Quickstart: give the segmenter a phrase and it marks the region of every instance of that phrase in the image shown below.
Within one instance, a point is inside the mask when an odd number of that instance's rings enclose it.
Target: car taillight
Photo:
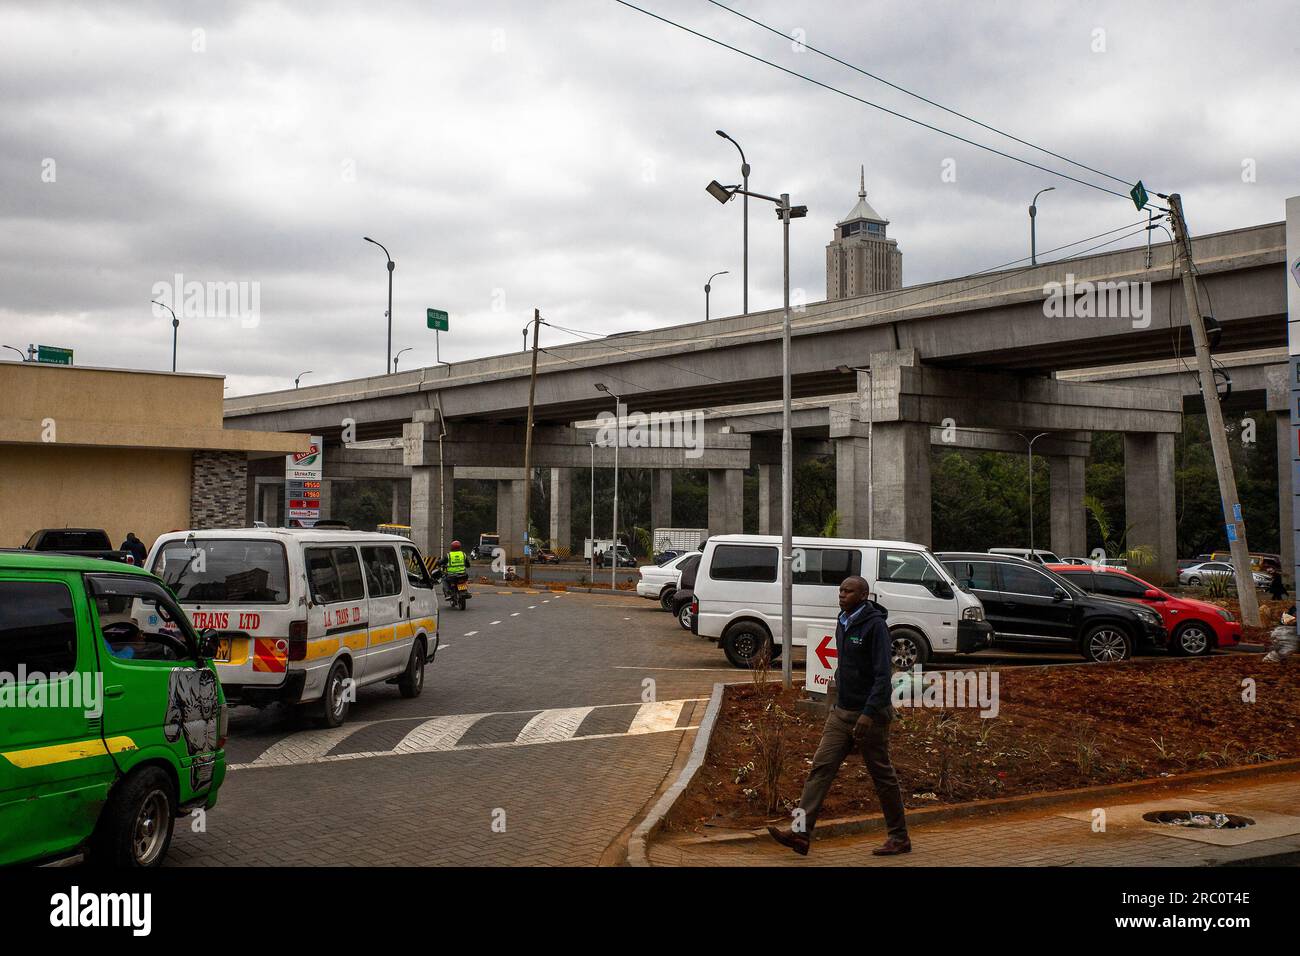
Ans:
[[[691,603],[691,611],[692,615],[697,615],[699,610],[698,599],[693,599]]]
[[[291,661],[301,661],[306,659],[308,626],[306,620],[295,620],[290,623],[289,630],[288,650],[287,659]]]
[[[221,705],[218,719],[217,734],[217,749],[223,749],[228,737],[229,707],[224,701]]]

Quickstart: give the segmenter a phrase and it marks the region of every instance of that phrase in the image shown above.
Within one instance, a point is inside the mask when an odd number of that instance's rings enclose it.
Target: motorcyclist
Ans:
[[[437,566],[445,571],[443,582],[445,592],[450,595],[457,582],[462,578],[467,579],[470,564],[468,556],[461,550],[462,546],[460,540],[453,540],[448,553],[437,561]]]

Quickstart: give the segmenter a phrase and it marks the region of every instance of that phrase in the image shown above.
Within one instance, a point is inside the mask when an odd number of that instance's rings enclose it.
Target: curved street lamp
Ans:
[[[369,237],[363,237],[364,241],[374,244],[384,252],[387,260],[388,282],[388,307],[386,313],[388,332],[386,352],[386,374],[391,374],[392,370],[391,360],[392,328],[392,283],[395,264],[387,249],[380,243]]]
[[[313,374],[313,370],[307,370],[302,372],[296,377],[294,381],[296,390],[299,387],[300,379],[307,374]]]
[[[396,374],[400,357],[403,354],[407,351],[413,350],[413,347],[406,347],[398,352],[394,357],[392,366],[394,374]]]
[[[711,283],[717,276],[729,274],[729,271],[724,270],[713,274],[706,282],[704,288],[706,299],[706,322],[710,319],[709,303],[709,297],[711,290]]]
[[[172,316],[173,338],[172,372],[175,373],[177,365],[177,340],[179,321],[171,307],[156,300],[151,300],[152,304],[155,304],[167,309]]]
[[[741,160],[742,186],[744,193],[743,218],[743,314],[748,314],[748,179],[750,172],[750,167],[738,142],[722,130],[717,129],[716,134],[734,145],[740,154]]]
[[[15,347],[7,345],[0,345],[0,348],[8,349],[14,351],[20,355],[21,361],[26,362],[29,360],[26,354],[19,349]]]
[[[1029,208],[1029,214],[1031,222],[1031,265],[1036,265],[1036,207],[1037,199],[1045,192],[1050,191],[1054,191],[1056,187],[1047,187],[1036,193],[1032,202]]]

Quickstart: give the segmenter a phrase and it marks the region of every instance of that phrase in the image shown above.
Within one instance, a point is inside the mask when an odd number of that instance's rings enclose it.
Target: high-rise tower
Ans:
[[[901,269],[901,254],[895,240],[888,239],[886,233],[888,221],[882,218],[866,200],[865,167],[862,167],[857,203],[844,219],[837,223],[833,240],[827,246],[827,299],[831,301],[900,288],[902,284]]]

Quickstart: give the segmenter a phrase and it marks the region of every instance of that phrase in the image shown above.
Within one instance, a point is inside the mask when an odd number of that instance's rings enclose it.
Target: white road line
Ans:
[[[555,741],[572,737],[582,722],[592,711],[593,707],[580,707],[548,710],[542,712],[531,718],[514,740],[516,744],[520,744]]]
[[[547,600],[543,600],[542,604],[549,603],[550,603],[549,599]]]
[[[509,616],[519,616],[520,612],[514,612]]]
[[[470,727],[482,718],[485,714],[468,714],[437,717],[426,721],[412,730],[391,750],[395,753],[418,753],[451,750]]]
[[[320,758],[352,734],[367,727],[367,722],[334,728],[296,733],[274,744],[252,761],[251,766],[278,766],[312,762]]]
[[[628,734],[635,734],[657,732],[675,728],[685,702],[677,700],[675,701],[653,702],[644,704],[640,707],[627,731]]]
[[[529,609],[536,609],[537,605],[533,605],[528,608]]]
[[[466,637],[475,636],[478,632],[477,630],[472,630],[474,631],[467,632],[463,635]]]
[[[502,623],[501,622],[501,620],[495,620],[490,622],[490,625],[494,625]]]

